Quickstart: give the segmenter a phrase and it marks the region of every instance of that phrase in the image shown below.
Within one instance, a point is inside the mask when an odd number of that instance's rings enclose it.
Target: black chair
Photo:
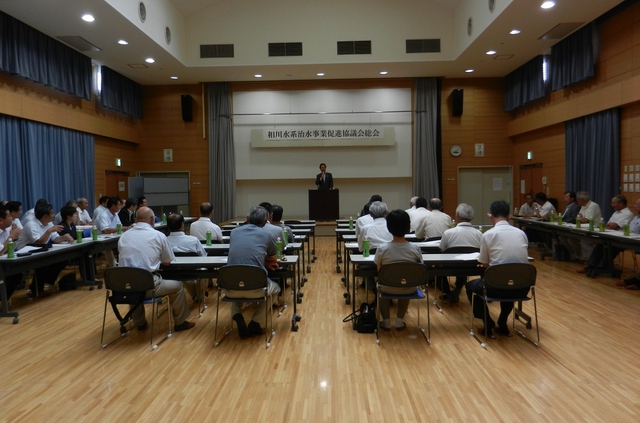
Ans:
[[[539,332],[535,291],[535,284],[537,272],[534,265],[526,263],[509,263],[507,264],[494,265],[487,268],[483,278],[484,282],[482,295],[474,292],[472,296],[471,319],[471,324],[470,335],[474,337],[480,344],[482,348],[486,348],[486,344],[488,340],[488,332],[485,332],[485,338],[484,342],[476,335],[473,329],[473,311],[474,301],[480,299],[489,302],[516,302],[519,304],[513,308],[512,328],[519,336],[537,346],[539,346],[540,339]],[[527,337],[524,333],[516,328],[515,324],[517,316],[519,322],[521,316],[527,316],[522,310],[522,302],[533,300],[536,331],[537,339],[533,341]],[[487,307],[484,307],[484,327],[487,328]],[[520,293],[527,289],[527,293],[523,295],[511,295],[510,290],[514,293]],[[527,296],[530,292],[531,297]]]
[[[425,296],[421,288],[427,284],[428,278],[428,272],[426,266],[421,263],[405,262],[407,263],[393,263],[382,266],[378,272],[377,293],[380,299],[390,300],[394,299],[399,300],[425,299]],[[431,344],[430,335],[430,317],[429,308],[427,305],[427,332],[420,324],[420,305],[417,305],[418,313],[418,327],[428,344]],[[382,287],[399,288],[415,288],[414,293],[404,294],[394,294],[382,292]],[[378,325],[376,331],[376,342],[379,346],[380,340],[380,308],[378,305],[377,310],[377,319]],[[429,299],[428,289],[425,288],[427,304]]]
[[[172,322],[171,313],[168,313],[168,332],[159,341],[154,343],[153,339],[155,326],[155,320],[158,315],[158,308],[164,297],[167,297],[167,309],[170,309],[169,295],[157,296],[155,290],[154,275],[150,272],[143,269],[131,267],[113,267],[105,270],[104,277],[106,292],[101,339],[103,349],[116,342],[131,332],[127,327],[133,313],[138,307],[144,307],[144,304],[152,303],[152,314],[150,342],[153,350],[157,349],[159,344],[172,336]],[[114,313],[120,324],[120,337],[104,344],[104,336],[106,321],[107,303],[111,303]],[[123,317],[118,308],[119,305],[126,305],[131,306]]]
[[[267,275],[262,267],[250,265],[227,265],[220,268],[217,279],[218,293],[214,339],[214,347],[217,347],[233,329],[233,322],[230,328],[226,330],[219,342],[218,339],[218,326],[220,301],[241,303],[246,302],[264,302],[265,310],[265,335],[266,347],[269,348],[271,339],[275,334],[273,327],[273,317],[269,318],[272,305],[268,293],[268,280]],[[243,292],[250,293],[248,292],[261,290],[263,295],[258,298],[241,296]],[[224,298],[222,296],[224,290]]]
[[[187,280],[196,280],[196,296],[199,302],[198,309],[200,318],[208,307],[206,303],[206,298],[208,297],[208,293],[206,289],[208,282],[212,282],[212,279],[207,279],[201,278],[191,279],[191,278]],[[174,252],[175,257],[197,257],[200,255],[195,252]]]

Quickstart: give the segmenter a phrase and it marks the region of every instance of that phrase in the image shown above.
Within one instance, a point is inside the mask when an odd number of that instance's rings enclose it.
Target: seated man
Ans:
[[[136,210],[137,206],[137,202],[135,198],[128,198],[125,202],[123,207],[119,210],[118,215],[120,221],[123,227],[129,227],[133,225],[134,221],[134,214]]]
[[[557,211],[556,211],[554,206],[547,200],[547,196],[543,192],[539,192],[535,194],[534,199],[536,204],[534,205],[535,217],[544,220],[549,220],[552,215],[557,215]]]
[[[27,210],[22,217],[21,222],[24,228],[29,221],[36,219],[35,218],[35,209],[40,205],[49,204],[48,200],[42,198],[37,200],[35,205],[34,208]]]
[[[565,209],[562,215],[562,219],[563,223],[575,223],[578,212],[579,214],[580,207],[576,201],[576,193],[572,191],[567,191],[564,193]]]
[[[483,234],[478,261],[485,267],[507,263],[528,263],[528,239],[523,231],[509,224],[510,206],[504,201],[494,201],[490,206],[490,212],[489,217],[494,227]],[[484,282],[481,278],[468,283],[466,287],[468,299],[473,305],[473,314],[475,318],[484,319],[485,309],[487,317],[486,327],[482,331],[488,336],[492,336],[492,332],[496,325],[489,313],[486,303],[477,297],[472,301],[473,292],[482,294]],[[509,335],[507,320],[514,306],[514,302],[500,302],[501,312],[498,319],[497,333],[503,335]],[[519,290],[509,291],[508,295],[519,297],[527,294],[530,289],[526,288],[526,293]]]
[[[405,210],[408,214],[411,210],[415,210],[416,206],[415,204],[417,199],[419,198],[418,196],[414,196],[410,199],[409,204],[409,208]]]
[[[616,282],[616,286],[624,287],[631,290],[640,290],[640,274],[633,277]],[[640,198],[634,204],[634,208],[638,214],[634,217],[629,224],[630,228],[630,233],[640,234]]]
[[[426,198],[422,197],[418,197],[415,202],[415,210],[408,211],[411,221],[411,232],[415,232],[419,223],[423,220],[425,216],[431,213],[427,208],[428,204]]]
[[[157,271],[161,264],[168,265],[175,257],[166,236],[162,233],[154,229],[155,216],[152,210],[146,206],[137,211],[136,224],[132,228],[121,236],[118,242],[119,258],[119,265],[125,267],[135,267],[145,269],[153,273],[156,291],[156,295],[160,296],[169,294],[176,332],[187,330],[194,327],[195,323],[187,321],[189,310],[182,283],[174,280],[164,280]],[[144,307],[138,307],[131,317],[139,330],[145,330],[147,326]]]
[[[443,233],[451,227],[452,219],[446,214],[441,211],[443,206],[442,201],[438,198],[432,198],[429,202],[428,208],[430,213],[423,217],[417,224],[415,233],[418,239],[433,240],[441,239]]]
[[[611,207],[615,210],[605,227],[607,229],[622,231],[624,226],[629,225],[634,216],[630,209],[627,206],[627,199],[622,195],[616,195],[611,200]],[[578,273],[585,273],[589,277],[596,277],[596,269],[605,267],[604,258],[604,248],[603,244],[596,244],[594,247],[586,267],[578,270]],[[609,260],[612,261],[623,250],[612,246],[609,250],[610,254]],[[611,264],[606,262],[606,265]]]
[[[363,206],[362,212],[355,222],[354,227],[356,237],[358,237],[364,226],[373,222],[374,219],[370,216],[369,210],[371,203],[369,202]]]
[[[420,249],[416,244],[408,242],[405,238],[410,228],[410,219],[408,213],[402,210],[392,210],[386,217],[386,227],[393,237],[392,241],[380,245],[377,249],[375,254],[374,261],[379,271],[382,266],[392,263],[405,262],[415,262],[422,263],[422,254]],[[409,305],[410,299],[398,300],[397,315],[394,327],[397,330],[403,330],[406,326],[403,320]],[[380,312],[383,320],[379,326],[384,330],[390,330],[391,326],[390,319],[390,300],[379,299]],[[411,294],[415,292],[416,287],[403,288],[381,287],[381,291],[390,294]]]
[[[219,226],[213,223],[211,219],[213,216],[213,207],[211,203],[205,202],[200,205],[200,213],[201,217],[190,225],[190,234],[201,241],[206,241],[206,234],[209,230],[212,233],[211,238],[213,242],[222,242],[223,238],[222,232]]]
[[[363,227],[357,237],[358,246],[360,251],[363,251],[363,241],[368,238],[370,249],[373,250],[384,243],[389,242],[394,238],[388,230],[385,218],[387,214],[387,205],[379,200],[371,204],[369,208],[369,213],[373,221]]]
[[[167,238],[170,245],[174,253],[189,253],[196,254],[199,256],[207,256],[207,253],[199,240],[194,236],[186,235],[184,231],[184,217],[180,214],[173,213],[168,216],[167,221],[168,228],[170,232]],[[198,292],[196,280],[181,281],[195,302],[203,299],[202,293]]]
[[[21,230],[13,225],[13,218],[7,206],[0,206],[0,255],[7,253],[9,239],[10,240],[15,243],[19,236],[20,236]],[[22,272],[14,275],[4,277],[4,282],[7,296],[7,300],[10,299],[13,293],[17,288],[22,280]]]
[[[584,191],[580,191],[576,194],[577,202],[581,207],[575,221],[581,220],[579,221],[583,224],[588,224],[590,220],[593,220],[596,225],[599,223],[602,217],[599,205],[590,200],[590,196],[588,192]],[[565,246],[575,260],[582,262],[588,262],[589,259],[593,250],[593,244],[575,239],[571,238],[561,237],[560,240],[561,244]]]
[[[535,215],[535,207],[534,198],[532,194],[527,194],[523,197],[525,198],[525,202],[521,207],[519,210],[518,215],[522,217],[534,217]]]
[[[262,267],[267,274],[269,270],[278,269],[277,258],[277,247],[272,236],[264,227],[270,213],[264,208],[259,206],[250,209],[247,218],[248,223],[231,231],[228,261],[228,265],[250,265]],[[265,334],[259,322],[265,321],[265,307],[258,306],[247,326],[242,313],[242,303],[232,302],[231,307],[231,316],[237,325],[240,338],[244,339]],[[272,304],[275,295],[281,291],[277,283],[269,280],[267,293],[272,299]],[[243,292],[239,294],[246,298],[260,298],[264,295],[261,289],[254,292]],[[230,294],[234,294],[233,290]]]
[[[118,215],[120,208],[119,198],[115,197],[109,197],[106,203],[105,210],[99,213],[98,217],[94,221],[99,233],[104,234],[113,234],[117,232],[117,225],[120,224],[123,232],[130,228],[122,225]],[[110,268],[116,266],[116,260],[113,251],[109,250],[104,253],[107,260],[107,264]]]
[[[102,211],[106,210],[106,205],[109,198],[109,196],[101,196],[99,199],[99,205],[95,208],[93,213],[92,220],[95,224],[99,215]]]
[[[12,217],[12,222],[13,220],[12,226],[22,230],[23,226],[21,222],[20,217],[22,214],[22,203],[18,201],[8,201],[6,205]]]
[[[440,242],[439,248],[443,251],[453,247],[466,247],[481,248],[482,232],[475,228],[470,223],[474,216],[474,210],[469,204],[461,203],[456,209],[455,222],[456,220],[456,226],[445,231]],[[467,276],[456,276],[455,288],[452,292],[447,279],[442,286],[442,291],[448,301],[452,303],[458,302],[459,297],[462,287],[467,283]]]
[[[39,204],[34,213],[34,219],[30,220],[24,227],[15,245],[16,252],[28,244],[69,243],[75,242],[75,238],[67,234],[61,236],[57,233],[62,230],[62,226],[58,225],[54,226],[52,222],[54,217],[53,205],[48,204]],[[32,297],[43,297],[48,295],[44,291],[45,284],[53,285],[57,279],[60,272],[66,266],[66,262],[61,262],[36,269],[35,273],[36,277],[30,287]]]
[[[77,225],[91,225],[93,222],[92,218],[88,211],[89,204],[87,199],[83,197],[77,199],[77,204],[78,218]]]
[[[294,242],[294,236],[293,232],[290,227],[284,225],[284,222],[282,222],[283,211],[283,207],[279,205],[274,204],[271,211],[270,218],[270,222],[273,226],[280,227],[287,232],[287,238],[288,239],[284,240],[286,245],[287,244]]]

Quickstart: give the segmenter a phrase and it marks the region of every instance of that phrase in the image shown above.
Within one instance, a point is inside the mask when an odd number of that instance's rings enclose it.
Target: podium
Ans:
[[[335,220],[339,219],[339,190],[312,190],[310,189],[308,194],[309,220],[324,221]]]

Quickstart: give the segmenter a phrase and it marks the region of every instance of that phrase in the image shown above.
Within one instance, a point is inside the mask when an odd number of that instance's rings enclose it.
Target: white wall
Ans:
[[[390,208],[407,208],[408,200],[412,195],[412,120],[411,89],[395,89],[276,91],[238,92],[233,95],[237,193],[237,215],[244,215],[250,207],[265,201],[282,205],[287,216],[308,217],[308,189],[315,189],[315,176],[320,162],[326,163],[334,178],[334,187],[340,189],[340,214],[344,216],[355,215],[360,210],[371,194],[381,194]],[[353,126],[372,126],[389,128],[393,134],[393,145],[257,148],[251,146],[252,131],[267,129],[287,129],[325,126],[332,129],[337,126],[346,128]],[[383,113],[365,113],[370,111],[383,111]]]

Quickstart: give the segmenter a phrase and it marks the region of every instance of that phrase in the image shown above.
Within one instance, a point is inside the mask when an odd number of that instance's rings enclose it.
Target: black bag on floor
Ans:
[[[363,302],[360,307],[356,312],[349,315],[343,319],[343,322],[347,322],[355,320],[355,328],[358,333],[374,333],[377,327],[377,320],[375,307],[376,307],[375,301],[372,303]]]

